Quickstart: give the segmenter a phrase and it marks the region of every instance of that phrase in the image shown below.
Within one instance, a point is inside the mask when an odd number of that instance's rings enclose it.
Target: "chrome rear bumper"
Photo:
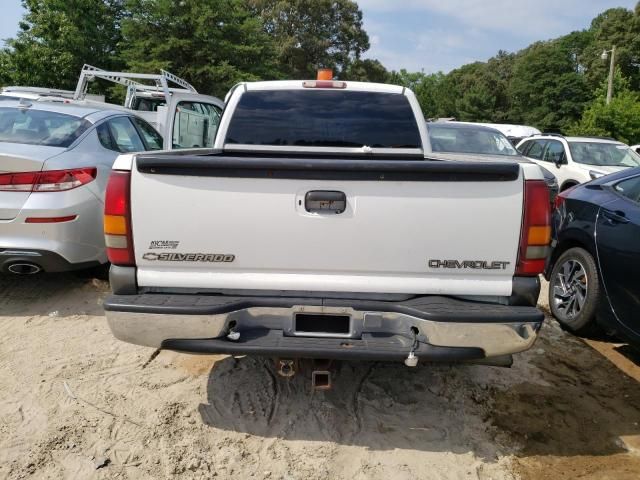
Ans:
[[[447,349],[447,360],[459,354],[460,359],[487,358],[522,352],[533,346],[544,315],[533,307],[517,307],[464,301],[443,297],[423,297],[403,302],[382,302],[353,300],[220,297],[207,298],[193,295],[159,295],[147,294],[138,296],[116,295],[108,298],[105,304],[108,323],[116,338],[131,343],[153,347],[205,353],[255,354],[326,358],[398,359],[406,355],[416,339],[423,348],[423,356],[429,357],[429,348],[439,356]],[[349,317],[348,333],[334,334],[298,332],[295,326],[296,315],[303,314],[340,315]],[[228,340],[226,336],[232,329],[241,335],[237,341]]]

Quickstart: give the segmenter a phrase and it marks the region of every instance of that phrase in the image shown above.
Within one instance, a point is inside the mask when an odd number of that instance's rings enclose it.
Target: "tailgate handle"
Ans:
[[[339,214],[345,211],[346,207],[346,196],[343,192],[337,191],[308,191],[305,196],[305,210],[312,213],[332,213]]]

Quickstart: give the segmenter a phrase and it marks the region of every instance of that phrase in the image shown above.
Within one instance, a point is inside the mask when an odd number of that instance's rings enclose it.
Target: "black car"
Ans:
[[[427,122],[427,130],[431,145],[431,149],[434,157],[481,161],[512,161],[533,163],[520,155],[511,142],[503,133],[496,129],[479,124],[446,121],[444,122]],[[545,182],[549,188],[550,200],[552,205],[559,190],[559,186],[555,175],[546,169],[540,166]]]
[[[552,314],[564,327],[578,334],[591,334],[599,326],[640,347],[640,167],[608,175],[560,193],[557,198],[554,216],[554,237],[545,275],[549,281],[549,303]]]

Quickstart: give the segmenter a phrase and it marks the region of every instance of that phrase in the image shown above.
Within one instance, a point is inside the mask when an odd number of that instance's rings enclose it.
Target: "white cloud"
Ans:
[[[578,29],[587,28],[592,18],[606,9],[621,5],[627,8],[633,8],[637,0],[404,0],[400,1],[380,0],[357,0],[364,14],[364,25],[371,38],[371,48],[365,56],[371,58],[378,58],[387,68],[394,69],[422,70],[426,72],[447,71],[467,63],[486,60],[500,50],[517,51],[535,41],[553,38]]]
[[[467,54],[468,46],[486,42],[486,36],[476,29],[467,29],[463,31],[454,31],[441,26],[421,28],[417,31],[370,20],[365,19],[365,28],[370,36],[371,47],[364,57],[379,59],[387,68],[397,70],[404,68],[410,71],[418,71],[423,70],[427,73],[433,73],[439,71],[448,71],[463,64],[476,60]]]
[[[392,12],[429,12],[454,19],[467,26],[489,31],[506,32],[517,35],[533,35],[537,38],[548,38],[568,32],[577,19],[581,19],[590,12],[594,16],[605,9],[615,5],[603,5],[602,0],[434,0],[406,0],[401,3],[382,0],[359,0],[359,5],[365,11]],[[633,7],[634,2],[624,1],[621,3],[629,3]]]

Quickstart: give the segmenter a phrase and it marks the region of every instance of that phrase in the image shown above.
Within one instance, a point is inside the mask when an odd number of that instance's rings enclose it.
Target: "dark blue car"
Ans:
[[[563,192],[557,197],[554,218],[554,234],[553,249],[548,261],[546,276],[549,281],[549,305],[554,316],[564,327],[578,334],[590,334],[599,326],[640,347],[640,168],[634,168],[606,176]]]

